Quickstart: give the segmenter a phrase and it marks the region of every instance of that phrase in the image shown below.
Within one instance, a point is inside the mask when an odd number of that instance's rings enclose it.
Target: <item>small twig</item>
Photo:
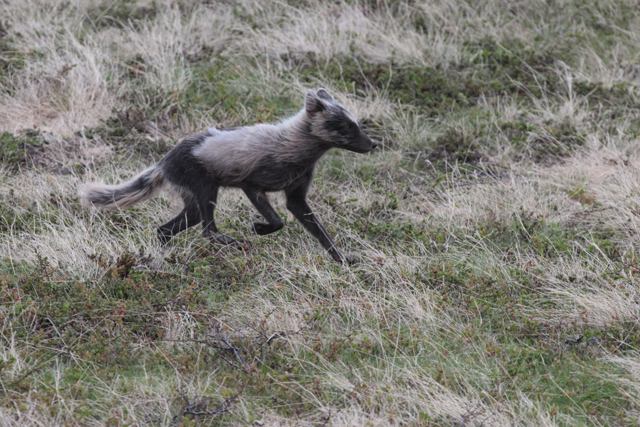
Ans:
[[[203,345],[220,350],[231,351],[239,363],[239,365],[224,357],[220,356],[225,362],[237,369],[246,368],[246,363],[242,356],[239,348],[231,343],[229,339],[238,339],[244,342],[248,340],[253,340],[260,339],[260,342],[243,348],[245,353],[249,353],[249,351],[257,347],[259,349],[277,339],[301,333],[302,329],[297,331],[287,332],[278,331],[268,336],[256,330],[257,336],[244,336],[240,335],[235,337],[230,338],[228,334],[222,335],[213,335],[211,340],[204,340],[190,339],[184,340],[164,339],[163,342],[182,343],[186,344],[190,343]]]
[[[227,336],[228,335],[224,335],[222,338],[223,342],[231,349],[233,350],[234,354],[238,360],[239,360],[240,364],[244,366],[244,361],[238,351],[236,347],[229,343]]]
[[[239,370],[240,370],[240,367],[236,364],[224,357],[225,356],[220,355],[219,357],[224,361],[228,363],[230,365]]]
[[[291,335],[299,333],[301,331],[298,331],[294,333],[291,333],[277,332],[273,334],[267,339],[265,343],[268,344],[273,340],[278,338],[285,337],[289,335]]]
[[[177,415],[174,419],[175,424],[178,425],[182,418],[188,415],[195,416],[206,416],[204,415],[215,416],[228,412],[230,405],[240,396],[247,384],[244,384],[240,390],[234,395],[224,400],[214,409],[206,409],[207,399],[203,399],[198,402],[191,402],[181,388],[179,391],[181,398],[185,401],[186,405],[181,415],[179,420]]]

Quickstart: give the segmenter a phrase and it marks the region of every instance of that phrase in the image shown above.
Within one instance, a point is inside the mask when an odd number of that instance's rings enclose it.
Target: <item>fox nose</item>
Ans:
[[[372,149],[377,147],[378,144],[376,142],[372,142]]]

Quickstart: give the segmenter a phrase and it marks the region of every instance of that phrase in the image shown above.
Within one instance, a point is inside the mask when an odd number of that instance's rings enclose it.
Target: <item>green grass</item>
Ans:
[[[110,2],[56,4],[38,16],[15,0],[1,7],[11,16],[0,30],[0,219],[0,424],[13,425],[331,425],[474,426],[487,425],[630,426],[638,424],[640,329],[637,304],[640,180],[638,173],[638,14],[636,2],[574,2],[504,6],[492,1],[436,4],[400,1],[211,4]],[[308,199],[338,245],[362,259],[351,267],[336,264],[289,214],[279,196],[271,199],[287,225],[278,234],[251,236],[250,225],[259,216],[239,191],[223,190],[215,219],[226,234],[253,239],[253,246],[243,251],[212,245],[194,227],[161,249],[155,243],[155,228],[180,210],[180,201],[165,196],[124,211],[101,212],[80,207],[78,189],[89,181],[122,182],[162,157],[182,138],[210,126],[227,127],[278,121],[302,108],[305,88],[325,87],[359,117],[362,127],[381,147],[367,156],[334,150],[322,158]]]

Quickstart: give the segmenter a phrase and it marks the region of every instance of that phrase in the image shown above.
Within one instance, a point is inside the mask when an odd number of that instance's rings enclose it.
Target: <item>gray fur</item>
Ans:
[[[325,152],[332,148],[340,148],[362,153],[370,151],[377,146],[360,129],[354,117],[325,90],[321,88],[316,92],[309,90],[306,95],[304,108],[296,115],[277,124],[259,124],[254,126],[226,129],[209,128],[207,132],[187,138],[171,150],[159,163],[125,184],[118,186],[89,185],[82,196],[83,204],[110,209],[126,207],[153,196],[161,186],[168,185],[182,196],[185,206],[180,215],[158,228],[158,238],[165,244],[173,235],[197,223],[203,223],[204,235],[219,243],[230,244],[238,241],[219,232],[213,217],[219,187],[235,187],[243,189],[258,211],[267,219],[267,223],[254,223],[254,231],[260,235],[278,231],[284,224],[268,202],[265,192],[286,191],[287,207],[320,242],[338,262],[350,261],[334,245],[325,229],[320,225],[305,200],[316,163]]]
[[[141,173],[128,182],[118,185],[88,184],[85,188],[81,198],[81,203],[87,207],[93,206],[108,210],[114,210],[120,208],[127,208],[135,204],[153,197],[164,184],[162,171],[156,164]]]

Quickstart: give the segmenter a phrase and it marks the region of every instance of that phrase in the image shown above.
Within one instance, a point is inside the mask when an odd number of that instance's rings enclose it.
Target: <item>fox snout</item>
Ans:
[[[360,130],[360,143],[358,148],[360,149],[359,152],[365,153],[370,151],[377,147],[377,143],[370,139],[365,133]]]

